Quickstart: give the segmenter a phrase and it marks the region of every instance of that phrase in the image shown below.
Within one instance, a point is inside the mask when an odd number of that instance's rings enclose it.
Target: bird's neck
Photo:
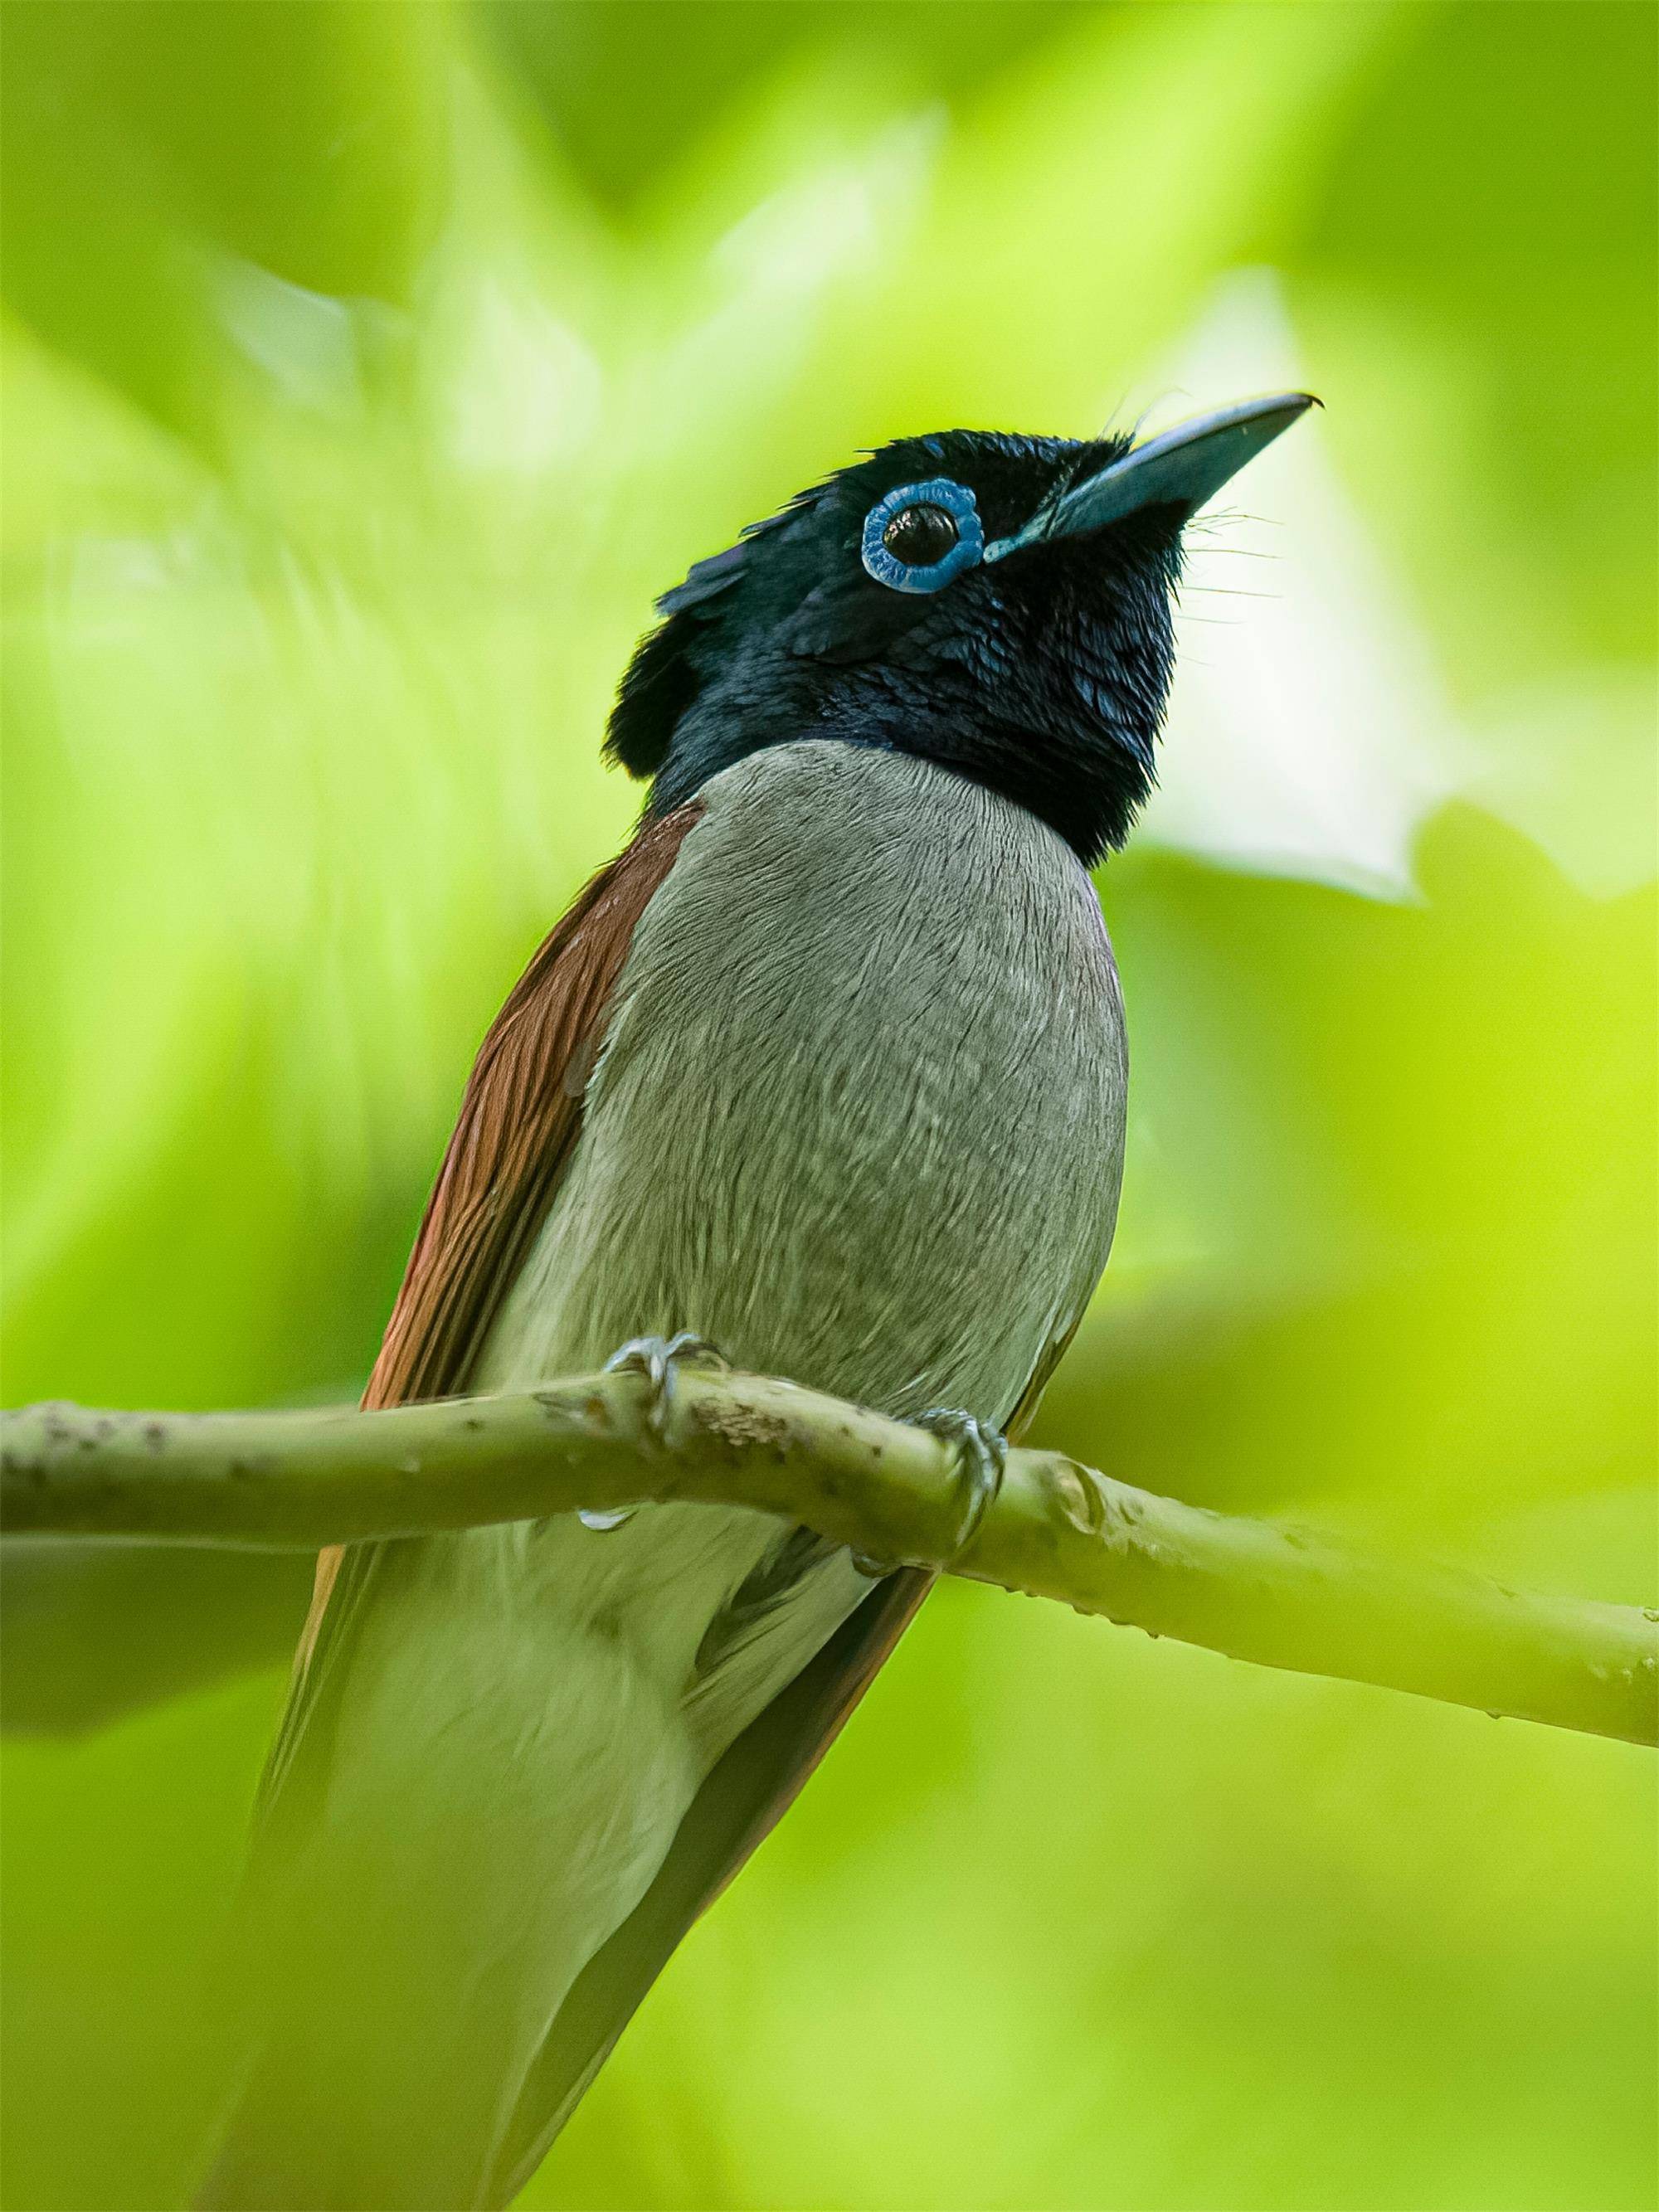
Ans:
[[[963,700],[908,698],[898,704],[854,696],[836,701],[769,702],[765,717],[705,712],[682,722],[671,755],[653,783],[647,811],[658,818],[691,799],[714,775],[765,749],[793,742],[825,738],[923,759],[996,793],[1042,820],[1090,866],[1123,842],[1154,781],[1152,726],[1116,727],[1082,711],[1073,719],[1045,718],[1042,728],[992,718]]]

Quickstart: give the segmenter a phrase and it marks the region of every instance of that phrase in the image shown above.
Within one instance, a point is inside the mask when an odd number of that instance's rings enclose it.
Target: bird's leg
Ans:
[[[681,1331],[671,1338],[647,1336],[630,1340],[605,1362],[605,1373],[634,1372],[647,1376],[650,1388],[646,1418],[647,1427],[658,1443],[666,1445],[678,1371],[683,1366],[724,1370],[729,1364],[716,1347],[692,1331]],[[588,1528],[602,1532],[617,1528],[631,1518],[637,1508],[626,1507],[607,1510],[579,1509],[578,1517]]]
[[[951,1560],[958,1559],[972,1542],[1000,1490],[1006,1463],[1008,1444],[1002,1434],[983,1426],[974,1416],[956,1408],[933,1408],[915,1418],[914,1425],[928,1430],[955,1447],[963,1513],[951,1553]],[[854,1565],[863,1572],[877,1579],[893,1571],[893,1567],[854,1553]]]

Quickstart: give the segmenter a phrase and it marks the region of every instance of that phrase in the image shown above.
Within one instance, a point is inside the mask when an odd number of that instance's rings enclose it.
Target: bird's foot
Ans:
[[[723,1371],[730,1365],[718,1348],[694,1332],[682,1331],[669,1338],[647,1336],[630,1340],[605,1362],[605,1373],[637,1373],[645,1376],[650,1384],[646,1423],[657,1443],[667,1443],[668,1425],[674,1402],[677,1375],[683,1368]]]
[[[605,1362],[606,1373],[639,1373],[647,1376],[650,1387],[645,1424],[658,1444],[666,1444],[675,1395],[677,1373],[684,1367],[724,1371],[729,1364],[716,1347],[694,1332],[681,1331],[671,1338],[647,1336],[630,1340]],[[602,1532],[619,1527],[633,1516],[636,1507],[607,1510],[579,1510],[578,1516],[587,1528]]]
[[[951,1556],[958,1559],[975,1538],[986,1516],[1000,1493],[1006,1470],[1008,1448],[1005,1436],[984,1426],[970,1414],[955,1408],[934,1408],[918,1417],[915,1425],[926,1428],[956,1447],[963,1513]]]
[[[951,1550],[951,1559],[959,1559],[972,1542],[1001,1488],[1008,1450],[1006,1437],[982,1425],[974,1416],[956,1408],[933,1408],[916,1417],[912,1425],[928,1430],[955,1447],[963,1504],[962,1519]],[[892,1566],[854,1553],[854,1565],[874,1579],[895,1571]]]

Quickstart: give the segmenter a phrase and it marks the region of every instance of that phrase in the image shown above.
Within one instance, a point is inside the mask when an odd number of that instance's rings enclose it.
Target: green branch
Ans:
[[[48,1403],[0,1417],[0,1505],[11,1534],[289,1549],[431,1532],[656,1499],[743,1504],[798,1520],[874,1560],[935,1566],[1261,1664],[1364,1681],[1491,1711],[1643,1743],[1659,1742],[1659,1613],[1516,1591],[1473,1575],[1352,1556],[1317,1536],[1193,1507],[1130,1487],[1050,1452],[1012,1451],[1001,1493],[963,1554],[952,1556],[963,1508],[953,1450],[930,1433],[775,1380],[693,1370],[681,1372],[665,1437],[653,1433],[647,1388],[638,1376],[607,1373],[522,1393],[364,1413],[340,1410],[185,1415],[100,1413]]]

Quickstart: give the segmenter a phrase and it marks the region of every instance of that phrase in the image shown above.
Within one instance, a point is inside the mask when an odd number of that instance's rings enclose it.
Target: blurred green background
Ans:
[[[4,10],[5,1395],[189,1407],[349,1398],[367,1371],[476,1039],[542,929],[626,831],[636,796],[596,759],[606,702],[656,590],[860,446],[952,422],[1076,433],[1304,381],[1328,403],[1198,533],[1164,790],[1134,849],[1102,873],[1135,1043],[1131,1152],[1118,1253],[1040,1431],[1137,1483],[1609,1598],[1654,1595],[1655,12],[1647,5],[562,4],[562,0],[9,0]],[[932,1602],[812,1790],[675,1962],[525,2201],[543,2207],[1180,2208],[1608,2212],[1654,2201],[1655,1795],[1643,1753],[1354,1687],[1272,1674],[957,1584]],[[103,1553],[6,1559],[5,2200],[16,2212],[176,2203],[222,2082],[203,1978],[303,1596],[305,1565]]]

